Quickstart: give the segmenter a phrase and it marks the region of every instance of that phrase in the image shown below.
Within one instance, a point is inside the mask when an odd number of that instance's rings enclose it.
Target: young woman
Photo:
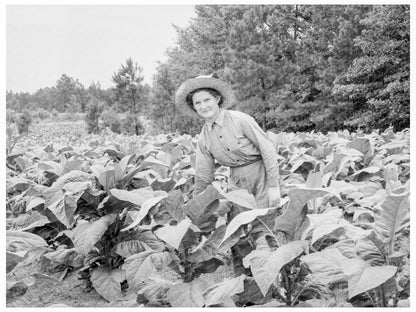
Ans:
[[[229,85],[219,79],[208,76],[199,76],[199,77],[186,80],[179,88],[176,94],[176,104],[194,112],[206,120],[199,136],[196,157],[196,164],[194,194],[200,194],[214,179],[215,160],[222,165],[230,167],[230,184],[245,189],[255,197],[258,208],[276,207],[280,201],[279,175],[276,150],[273,143],[269,140],[267,135],[252,117],[242,112],[225,109],[233,100],[233,94]]]

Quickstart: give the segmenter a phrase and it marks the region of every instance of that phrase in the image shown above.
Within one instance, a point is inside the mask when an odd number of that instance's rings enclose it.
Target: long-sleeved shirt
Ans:
[[[198,139],[198,145],[196,155],[196,167],[194,193],[198,194],[205,190],[208,185],[214,180],[215,159],[223,166],[237,167],[246,165],[262,159],[267,173],[267,182],[270,187],[278,186],[278,179],[279,175],[276,150],[273,143],[269,140],[267,135],[252,117],[242,112],[224,109],[221,108],[217,119],[212,123],[206,122],[202,129]]]

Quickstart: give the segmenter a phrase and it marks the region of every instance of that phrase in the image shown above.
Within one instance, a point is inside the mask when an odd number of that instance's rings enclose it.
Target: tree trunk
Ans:
[[[133,110],[132,114],[133,113],[135,118],[134,119],[134,123],[135,133],[138,137],[139,133],[137,119],[136,104],[136,100],[135,95],[136,94],[132,93],[133,106]]]
[[[266,87],[263,79],[261,77],[260,82],[261,80],[262,92],[261,97],[263,109],[262,116],[262,128],[265,132],[266,130],[266,126],[267,120],[266,115],[267,111],[266,94]]]

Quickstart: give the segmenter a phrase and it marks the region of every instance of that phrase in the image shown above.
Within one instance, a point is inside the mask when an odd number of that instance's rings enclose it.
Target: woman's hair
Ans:
[[[198,88],[200,89],[196,89],[188,94],[186,98],[186,102],[189,107],[193,110],[196,111],[193,105],[193,103],[192,98],[194,94],[201,91],[205,91],[217,98],[220,98],[220,100],[218,104],[221,108],[221,106],[223,103],[223,97],[221,93],[214,89],[208,88]]]

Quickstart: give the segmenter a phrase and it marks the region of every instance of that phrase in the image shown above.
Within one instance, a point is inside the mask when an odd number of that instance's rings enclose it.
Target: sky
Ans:
[[[78,80],[87,88],[92,82],[99,82],[104,90],[112,85],[111,77],[130,56],[143,70],[144,82],[151,84],[152,78],[156,71],[157,62],[166,60],[165,50],[176,45],[176,32],[172,24],[182,27],[188,26],[195,14],[193,5],[15,5],[7,5],[6,10],[6,89],[15,92],[35,92],[41,88],[54,86],[63,73]]]

